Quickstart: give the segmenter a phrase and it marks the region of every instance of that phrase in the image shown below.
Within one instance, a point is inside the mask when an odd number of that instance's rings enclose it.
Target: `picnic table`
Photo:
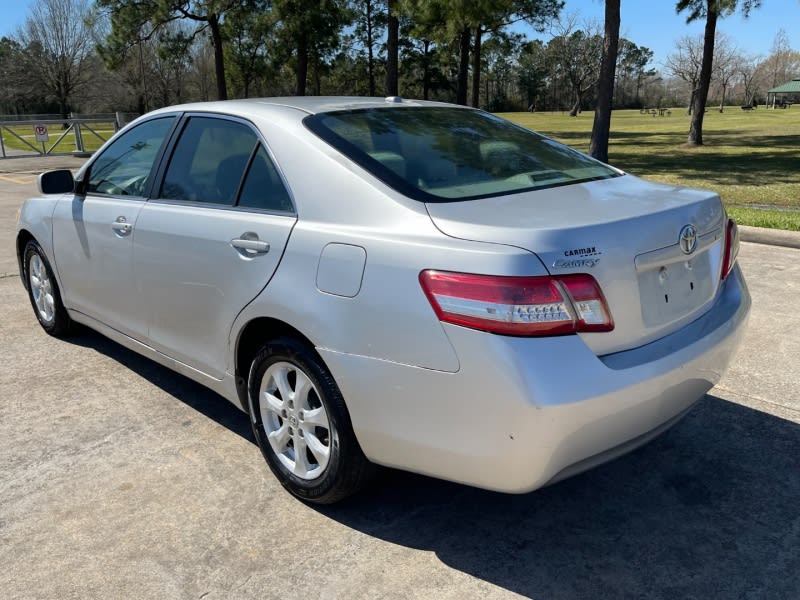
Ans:
[[[671,116],[671,110],[666,108],[662,108],[652,109],[642,108],[640,110],[640,114],[649,114],[655,117],[656,115],[661,116]]]

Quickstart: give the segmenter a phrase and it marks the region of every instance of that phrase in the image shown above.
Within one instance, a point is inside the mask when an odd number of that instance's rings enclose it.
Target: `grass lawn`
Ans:
[[[609,151],[609,159],[612,164],[633,174],[660,182],[714,190],[720,195],[734,216],[741,224],[800,230],[800,107],[796,106],[788,109],[743,111],[737,107],[726,108],[724,114],[710,107],[704,120],[704,147],[694,148],[685,146],[690,119],[683,108],[673,108],[670,116],[641,115],[638,110],[621,110],[613,112]],[[502,116],[586,152],[589,144],[594,112],[589,111],[572,118],[566,113],[507,113]]]
[[[2,137],[5,147],[32,153],[32,149],[10,132],[12,131],[40,150],[43,145],[36,140],[32,125],[21,125],[2,128]],[[89,123],[90,131],[85,125],[81,127],[84,151],[91,152],[97,150],[114,132],[114,123]],[[76,150],[74,131],[70,131],[55,147],[51,149],[63,132],[60,125],[52,125],[47,126],[49,131],[49,141],[45,143],[45,149],[54,154],[69,153]]]

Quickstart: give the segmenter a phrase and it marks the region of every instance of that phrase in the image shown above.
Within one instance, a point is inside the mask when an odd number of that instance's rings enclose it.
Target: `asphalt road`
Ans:
[[[12,236],[16,207],[32,189],[33,173],[8,171],[15,167],[0,163],[0,274],[0,308],[0,598],[113,598],[506,598],[521,596],[540,599],[675,598],[800,598],[800,315],[800,250],[745,243],[739,257],[753,294],[753,311],[744,344],[727,376],[683,422],[649,445],[601,468],[525,496],[506,496],[394,471],[383,472],[370,491],[345,504],[323,509],[309,507],[289,497],[267,471],[243,414],[211,392],[87,330],[68,342],[54,340],[40,330],[16,272]]]

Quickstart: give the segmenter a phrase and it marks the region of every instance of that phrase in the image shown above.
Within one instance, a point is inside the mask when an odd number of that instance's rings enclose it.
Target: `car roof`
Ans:
[[[163,108],[151,113],[183,111],[206,111],[219,112],[232,115],[251,115],[261,113],[267,114],[275,107],[286,107],[293,108],[308,114],[315,114],[334,111],[373,108],[423,106],[430,106],[460,108],[467,108],[456,105],[441,102],[407,99],[396,96],[384,98],[333,96],[297,96],[293,97],[281,97],[202,102],[178,105]]]

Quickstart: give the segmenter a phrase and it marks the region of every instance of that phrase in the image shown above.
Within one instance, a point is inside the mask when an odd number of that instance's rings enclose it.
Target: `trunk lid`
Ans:
[[[517,246],[536,253],[551,274],[588,273],[595,277],[606,297],[615,325],[612,332],[580,334],[596,354],[601,355],[637,347],[673,332],[701,315],[712,303],[718,289],[723,256],[725,215],[718,195],[710,192],[651,183],[629,175],[616,178],[504,196],[457,202],[427,203],[428,211],[435,225],[446,235],[457,238]],[[688,255],[680,244],[681,234],[691,234],[686,225],[693,226],[697,245]]]

